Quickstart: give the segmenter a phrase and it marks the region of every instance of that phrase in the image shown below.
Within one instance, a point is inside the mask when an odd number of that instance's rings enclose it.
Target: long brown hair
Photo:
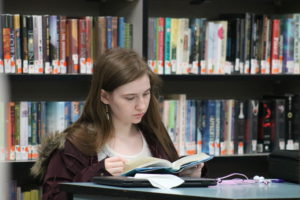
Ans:
[[[82,115],[77,122],[66,130],[68,139],[85,154],[92,155],[99,151],[109,138],[113,130],[113,126],[111,120],[108,120],[106,116],[105,105],[100,100],[101,89],[110,92],[123,85],[139,78],[146,74],[149,76],[151,88],[151,95],[149,107],[142,120],[138,125],[138,126],[146,137],[159,143],[158,147],[166,153],[169,159],[173,161],[177,159],[178,155],[170,138],[162,122],[159,110],[159,105],[156,96],[161,80],[157,75],[153,73],[142,58],[137,53],[132,50],[117,48],[110,49],[100,56],[94,67],[90,90],[86,100]]]

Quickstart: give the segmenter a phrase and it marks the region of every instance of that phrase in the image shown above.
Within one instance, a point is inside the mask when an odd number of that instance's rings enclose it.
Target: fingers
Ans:
[[[204,167],[204,163],[201,163],[191,168],[185,170],[179,173],[180,176],[197,177],[201,177],[202,168]]]
[[[126,161],[127,160],[125,160],[120,157],[112,157],[105,159],[104,164],[105,164],[105,168],[108,172],[114,176],[119,176],[124,170],[125,165]]]

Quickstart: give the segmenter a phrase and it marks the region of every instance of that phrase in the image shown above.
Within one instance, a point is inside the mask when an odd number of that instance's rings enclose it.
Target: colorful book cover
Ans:
[[[118,47],[118,17],[114,16],[112,18],[112,23],[111,21],[112,25],[111,27],[112,29],[112,35],[111,48],[115,48]]]
[[[22,24],[21,22],[22,26],[22,56],[23,62],[22,71],[23,73],[27,73],[29,72],[28,69],[28,37],[27,20],[27,15],[23,15],[21,16]]]
[[[165,29],[164,31],[165,25],[165,18],[161,17],[160,17],[158,18],[157,19],[157,53],[157,73],[162,75],[163,73],[164,75],[164,35]]]
[[[28,40],[27,45],[28,43],[28,73],[32,74],[35,73],[34,62],[34,42],[33,25],[33,16],[28,15],[27,18],[27,27],[28,35],[27,33]]]
[[[50,58],[52,63],[51,64],[53,68],[53,71],[52,68],[49,66],[45,66],[45,73],[50,74],[48,73],[53,73],[55,74],[60,73],[59,58],[59,33],[59,20],[57,15],[51,15],[49,18],[49,25],[50,43]]]
[[[292,18],[286,18],[282,20],[282,25],[283,43],[283,73],[289,74],[293,74],[294,72],[294,29],[293,23],[294,23]]]
[[[53,66],[51,66],[50,55],[50,36],[49,19],[49,15],[43,15],[42,18],[42,44],[43,50],[42,48],[43,54],[43,73],[46,73],[46,70],[51,73],[53,69]],[[58,49],[57,58],[59,57],[59,51]],[[59,45],[56,47],[59,48]],[[56,31],[59,32],[59,31],[60,30]],[[57,38],[58,40],[58,35]],[[57,27],[58,29],[58,26]]]
[[[86,44],[87,38],[86,40],[87,35],[86,32],[87,34],[86,28],[87,30],[86,21],[84,18],[80,18],[82,19],[78,19],[78,45],[79,63],[79,72],[82,74],[86,74],[87,72],[86,60],[87,58],[87,42]]]
[[[164,74],[168,75],[171,74],[171,56],[171,18],[167,17],[165,19],[165,32],[164,49]]]
[[[5,21],[4,19],[3,36],[3,47],[4,65],[4,72],[7,73],[11,73],[11,53],[10,36],[11,32],[10,21],[11,21],[9,16],[8,15],[4,15]]]
[[[3,45],[3,36],[4,20],[4,15],[1,15],[0,13],[0,48],[1,46],[0,51],[0,73],[4,73],[4,60]]]
[[[67,47],[67,21],[66,16],[59,16],[59,65],[58,69],[53,72],[55,74],[59,73],[64,74],[68,73],[67,72],[67,53],[66,55]]]
[[[91,16],[87,16],[85,17],[86,25],[86,70],[87,74],[92,74],[93,70],[93,44],[94,40],[93,27],[93,17]]]
[[[22,67],[21,52],[22,48],[21,43],[21,21],[20,16],[19,14],[15,14],[13,15],[14,21],[14,31],[15,51],[15,55],[16,69],[16,73],[20,74],[21,72],[22,74]]]

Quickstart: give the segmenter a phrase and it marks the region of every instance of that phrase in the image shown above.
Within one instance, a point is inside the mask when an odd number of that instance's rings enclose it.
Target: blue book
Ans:
[[[121,176],[131,176],[137,173],[178,173],[184,170],[192,167],[196,165],[207,161],[212,159],[214,157],[204,153],[198,153],[200,154],[196,154],[183,157],[173,162],[164,159],[152,157],[141,157],[134,159],[128,161],[125,166],[124,172]]]
[[[119,17],[118,20],[118,46],[122,48],[126,47],[125,46],[125,18],[123,17]]]
[[[112,16],[107,16],[106,19],[106,25],[107,23],[106,31],[107,35],[106,33],[107,39],[106,37],[107,41],[106,39],[107,43],[107,47],[106,45],[107,49],[113,48],[112,47]]]

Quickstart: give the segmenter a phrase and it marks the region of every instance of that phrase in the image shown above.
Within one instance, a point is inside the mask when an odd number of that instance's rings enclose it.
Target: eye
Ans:
[[[125,97],[126,100],[130,101],[134,100],[134,97]]]
[[[144,93],[143,96],[147,96],[150,95],[150,91],[148,91]]]

